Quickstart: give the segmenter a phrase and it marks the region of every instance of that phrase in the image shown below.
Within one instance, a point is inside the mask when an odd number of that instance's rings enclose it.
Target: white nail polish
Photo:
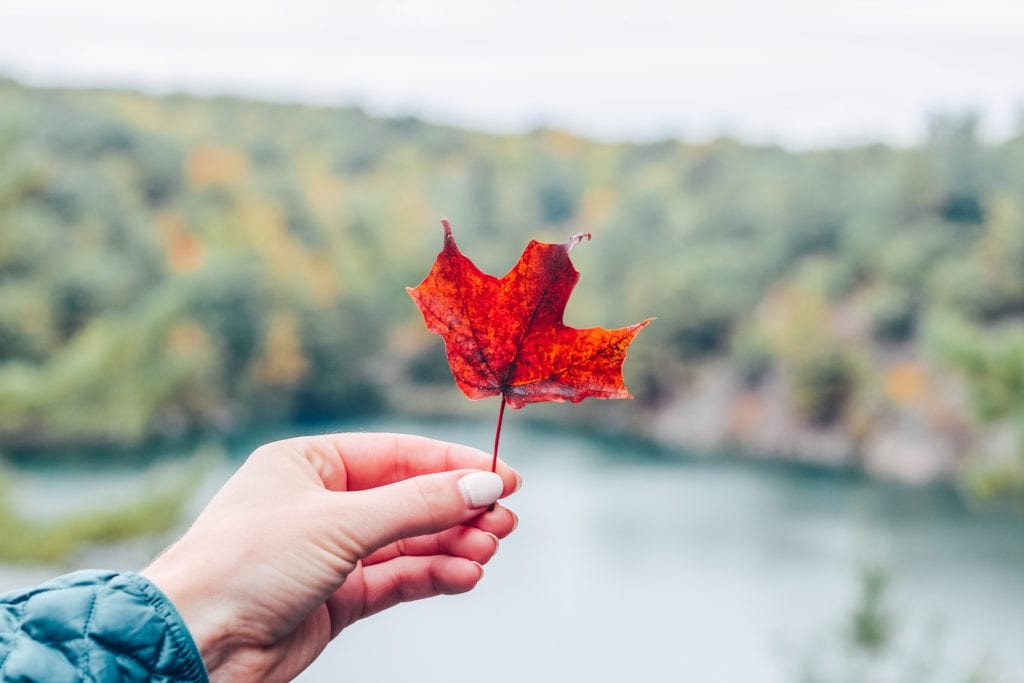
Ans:
[[[459,479],[458,484],[461,491],[468,504],[472,507],[483,507],[495,502],[500,496],[504,487],[501,477],[494,473],[481,471],[469,474]]]

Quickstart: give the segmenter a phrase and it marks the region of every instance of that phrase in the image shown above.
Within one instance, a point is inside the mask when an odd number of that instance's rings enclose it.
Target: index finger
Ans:
[[[339,433],[290,439],[285,442],[295,449],[313,465],[327,488],[333,490],[361,490],[373,488],[424,474],[465,469],[491,470],[492,455],[471,447],[414,435],[385,433]],[[503,461],[498,460],[496,471],[506,485],[502,495],[508,495],[518,487],[519,475]]]

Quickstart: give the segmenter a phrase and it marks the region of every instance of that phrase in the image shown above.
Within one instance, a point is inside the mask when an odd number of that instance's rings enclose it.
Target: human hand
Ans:
[[[202,655],[212,680],[288,681],[308,666],[343,628],[362,618],[402,602],[471,590],[482,576],[482,567],[495,553],[499,540],[516,528],[516,515],[500,505],[486,512],[489,503],[519,488],[519,475],[500,461],[495,475],[489,472],[490,456],[475,449],[414,436],[386,434],[336,434],[279,441],[259,447],[220,490],[184,536],[141,572],[162,590],[180,612]]]

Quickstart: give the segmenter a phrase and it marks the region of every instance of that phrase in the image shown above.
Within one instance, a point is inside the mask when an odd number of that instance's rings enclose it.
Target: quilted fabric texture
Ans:
[[[80,571],[57,578],[32,589],[0,595],[0,681],[7,683],[64,682],[124,683],[138,681],[168,681],[207,682],[208,678],[201,656],[175,608],[153,584],[140,575],[107,571]]]

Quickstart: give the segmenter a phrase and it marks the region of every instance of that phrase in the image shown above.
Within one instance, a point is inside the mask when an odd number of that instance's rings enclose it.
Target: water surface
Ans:
[[[893,649],[936,662],[941,674],[931,680],[962,681],[983,662],[994,662],[999,681],[1024,681],[1024,519],[1004,512],[969,509],[950,490],[909,488],[870,481],[852,474],[738,461],[687,458],[639,444],[527,427],[507,419],[501,452],[524,476],[526,486],[507,503],[520,514],[520,528],[503,543],[477,589],[466,595],[438,598],[396,608],[349,628],[299,680],[305,683],[400,681],[519,683],[526,681],[729,681],[767,683],[797,680],[801,662],[832,658],[857,598],[859,568],[866,562],[884,565],[892,581],[888,605],[898,637]],[[18,495],[33,502],[37,514],[63,509],[94,494],[108,499],[161,473],[158,468],[83,478],[81,471],[18,471]],[[384,419],[333,426],[341,429],[413,432],[489,448],[492,424]],[[136,569],[165,539],[149,540],[84,554],[73,564]],[[0,568],[0,590],[67,568]],[[232,468],[215,469],[196,499],[205,500]],[[259,439],[229,448],[237,463]],[[280,436],[312,431],[297,427]]]
[[[831,653],[830,646],[841,637],[858,594],[860,570],[865,563],[882,564],[890,574],[890,604],[899,643],[909,657],[927,655],[942,668],[935,680],[963,680],[983,662],[996,662],[1000,680],[1024,680],[1024,520],[1005,513],[970,511],[951,491],[880,484],[846,473],[752,463],[673,458],[645,446],[517,427],[514,420],[502,441],[502,454],[522,472],[526,485],[507,503],[520,514],[520,526],[487,567],[484,581],[470,594],[405,605],[350,628],[301,681],[479,681],[481,671],[491,683],[534,681],[796,681],[801,662]],[[389,421],[364,428],[416,432],[488,448],[491,425]]]

